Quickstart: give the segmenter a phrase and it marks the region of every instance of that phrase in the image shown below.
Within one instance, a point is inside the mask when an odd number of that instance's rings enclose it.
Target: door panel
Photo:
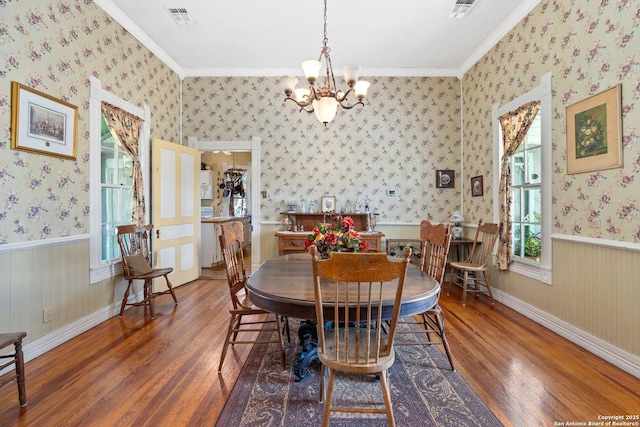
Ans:
[[[198,150],[169,142],[155,139],[152,150],[152,180],[153,184],[152,205],[152,216],[155,229],[154,253],[157,267],[174,267],[174,271],[169,277],[174,287],[197,279],[200,273],[198,241],[200,233],[199,196],[196,192],[196,185],[199,171],[200,157]],[[154,285],[158,291],[165,287],[164,282],[159,280]]]

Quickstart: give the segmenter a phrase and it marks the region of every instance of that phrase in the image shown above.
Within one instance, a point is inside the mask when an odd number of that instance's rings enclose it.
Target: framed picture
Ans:
[[[483,196],[483,177],[481,176],[471,177],[471,195],[475,197],[476,196]]]
[[[321,198],[321,210],[323,213],[326,212],[331,212],[336,210],[336,197],[334,196],[324,196],[322,197]]]
[[[454,170],[436,170],[436,188],[454,188]]]
[[[78,115],[78,107],[13,81],[12,86],[12,116],[11,127],[12,131],[11,148],[13,149],[49,155],[72,160],[76,160]]]
[[[572,174],[612,168],[622,167],[621,96],[621,85],[619,84],[607,90],[570,106],[566,108],[567,124],[567,173]]]

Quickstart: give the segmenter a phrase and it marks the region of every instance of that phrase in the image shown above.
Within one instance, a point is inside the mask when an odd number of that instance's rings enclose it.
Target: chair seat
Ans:
[[[15,342],[20,340],[26,337],[26,332],[17,332],[15,333],[1,333],[0,336],[0,348],[4,348],[10,345],[13,345]]]
[[[469,271],[481,271],[486,270],[486,266],[476,264],[467,262],[451,262],[450,265],[452,267]]]
[[[154,269],[149,273],[141,275],[137,275],[129,277],[132,279],[138,280],[151,279],[164,276],[165,275],[170,274],[173,270],[173,268],[162,268],[158,269]]]

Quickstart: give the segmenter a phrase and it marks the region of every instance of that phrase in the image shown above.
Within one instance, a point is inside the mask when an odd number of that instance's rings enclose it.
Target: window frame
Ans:
[[[550,72],[542,76],[539,86],[504,105],[494,104],[492,114],[494,164],[493,177],[493,198],[494,202],[493,211],[494,220],[499,222],[499,187],[501,159],[504,152],[503,146],[500,136],[500,116],[516,109],[527,102],[540,101],[539,113],[541,121],[541,181],[540,185],[541,197],[541,239],[542,249],[541,258],[539,262],[514,255],[513,262],[508,266],[510,271],[538,280],[546,284],[552,285],[552,252],[551,229],[553,221],[552,212],[552,182],[553,178],[552,161],[552,73]]]
[[[101,195],[102,191],[101,176],[101,119],[102,115],[101,102],[107,102],[145,120],[141,132],[140,160],[143,176],[145,200],[149,200],[150,152],[150,122],[151,116],[149,108],[145,103],[142,108],[134,105],[103,89],[100,80],[92,76],[90,76],[90,85],[89,134],[90,150],[90,188],[89,192],[90,204],[90,285],[122,274],[122,264],[120,258],[107,261],[102,261],[102,200]]]
[[[536,169],[540,178],[541,174],[541,169],[542,143],[532,148],[528,146],[529,140],[529,134],[518,148],[510,160],[512,177],[512,218],[513,248],[514,255],[521,258],[524,256],[516,253],[516,249],[523,252],[527,236],[524,232],[525,229],[532,226],[536,228],[541,227],[541,223],[531,218],[525,220],[526,216],[524,210],[527,203],[527,192],[533,190],[537,190],[541,196],[541,183],[540,179],[535,179],[535,182],[529,178],[532,172],[531,154],[536,150],[538,151],[538,159],[532,164],[538,164]],[[521,153],[522,161],[522,183],[518,184],[514,183],[516,174],[518,173],[515,169],[521,166],[514,161]],[[529,132],[533,129],[536,122],[540,133],[538,141],[542,138],[540,125],[542,121],[539,111],[535,117],[531,126]],[[515,246],[516,223],[520,231],[521,244],[517,249]],[[541,262],[530,258],[526,258],[533,262]],[[516,217],[520,219],[517,221],[513,220]],[[516,195],[517,190],[520,194]],[[517,206],[520,212],[517,212]],[[537,214],[541,215],[541,211]]]

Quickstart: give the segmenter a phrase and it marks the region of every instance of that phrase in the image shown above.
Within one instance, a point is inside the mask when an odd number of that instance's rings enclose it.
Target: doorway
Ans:
[[[250,210],[251,220],[250,222],[251,232],[250,236],[251,246],[250,254],[251,258],[251,271],[255,271],[260,265],[260,244],[261,236],[260,213],[260,202],[259,198],[261,185],[261,166],[260,162],[261,156],[261,137],[253,137],[248,141],[198,141],[196,137],[188,137],[188,145],[197,149],[202,152],[207,151],[251,152],[251,157],[250,196]]]

